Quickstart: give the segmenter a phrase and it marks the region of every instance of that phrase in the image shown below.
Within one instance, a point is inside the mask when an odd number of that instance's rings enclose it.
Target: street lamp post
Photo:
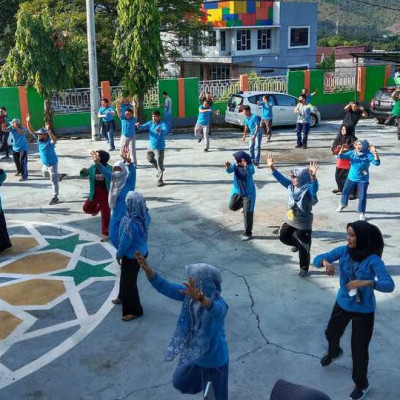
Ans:
[[[96,44],[95,27],[95,23],[94,0],[86,0],[87,24],[88,57],[89,61],[89,70],[90,92],[91,114],[91,130],[92,140],[96,141],[100,141],[99,128],[98,108],[99,102],[98,75],[97,66]]]

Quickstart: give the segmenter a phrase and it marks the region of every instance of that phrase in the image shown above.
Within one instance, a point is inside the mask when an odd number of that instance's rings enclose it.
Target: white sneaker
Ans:
[[[359,218],[359,220],[366,221],[366,217],[364,213],[360,213]]]
[[[344,208],[348,207],[347,206],[340,204],[336,210],[336,212],[341,212]]]

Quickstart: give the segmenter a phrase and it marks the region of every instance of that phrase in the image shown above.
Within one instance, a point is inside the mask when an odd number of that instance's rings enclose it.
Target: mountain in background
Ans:
[[[378,6],[367,5],[351,0],[317,0],[319,13],[318,24],[318,39],[334,35],[336,30],[336,22],[339,21],[338,29],[339,35],[347,37],[350,39],[370,39],[373,41],[383,38],[384,35],[400,35],[400,4],[400,0],[364,0],[367,2],[375,4]],[[283,1],[295,1],[302,2],[315,0],[280,0]],[[399,10],[399,11],[389,10],[383,7],[391,7]]]

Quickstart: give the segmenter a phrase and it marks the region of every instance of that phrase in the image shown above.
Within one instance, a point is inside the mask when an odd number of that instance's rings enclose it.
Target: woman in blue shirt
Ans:
[[[337,157],[344,160],[346,159],[350,160],[350,170],[346,181],[344,187],[340,204],[336,211],[340,212],[347,207],[349,197],[356,187],[358,187],[359,202],[358,205],[358,211],[360,215],[360,220],[366,220],[365,214],[367,199],[367,191],[369,183],[369,167],[371,163],[376,166],[380,166],[380,159],[375,146],[370,146],[368,140],[357,140],[354,144],[354,150],[348,152],[348,146],[343,144],[337,156]]]
[[[376,305],[374,290],[387,293],[393,292],[395,285],[381,258],[384,246],[382,234],[377,227],[365,221],[358,221],[347,225],[347,246],[338,247],[327,253],[321,254],[314,259],[313,264],[317,267],[325,267],[328,275],[333,276],[336,268],[331,264],[339,260],[340,278],[340,287],[330,320],[325,332],[329,347],[328,351],[321,360],[321,365],[325,367],[331,363],[334,359],[342,355],[343,351],[340,347],[340,340],[348,324],[352,320],[352,336],[351,343],[353,363],[353,380],[356,386],[350,396],[350,400],[358,400],[364,398],[369,390],[369,383],[367,377],[369,355],[368,350],[373,331]]]
[[[148,251],[148,230],[151,219],[143,196],[139,192],[129,191],[126,197],[126,212],[119,226],[118,241],[116,247],[117,251],[116,256],[118,263],[121,267],[120,288],[118,298],[114,300],[114,304],[122,303],[122,321],[130,321],[143,315],[143,309],[141,305],[137,284],[137,278],[140,267],[134,253],[138,251],[147,257]]]
[[[226,171],[228,173],[234,173],[234,185],[231,192],[231,197],[229,205],[229,209],[233,211],[237,211],[243,208],[245,231],[241,239],[244,241],[250,240],[252,236],[255,203],[256,197],[256,189],[253,178],[255,171],[251,158],[245,151],[240,151],[233,154],[236,161],[236,165],[232,165],[229,161],[225,163]]]
[[[13,147],[12,145],[14,163],[15,163],[17,171],[16,176],[23,175],[19,181],[26,181],[28,178],[28,170],[27,166],[28,162],[28,142],[26,136],[28,132],[26,128],[21,125],[21,121],[15,117],[11,122],[11,126],[7,128],[13,139]]]
[[[136,257],[139,263],[153,287],[160,293],[174,300],[183,302],[178,322],[169,346],[166,361],[172,361],[180,354],[179,363],[173,377],[173,386],[183,394],[196,394],[205,391],[208,382],[212,382],[216,400],[228,400],[228,383],[229,355],[225,329],[225,320],[228,309],[228,305],[220,295],[222,278],[218,269],[208,264],[193,264],[185,267],[188,277],[188,282],[181,284],[171,282],[164,279],[149,266],[141,254],[137,253]]]
[[[318,203],[317,193],[319,186],[316,174],[318,169],[318,164],[312,161],[309,168],[298,168],[291,171],[291,179],[289,179],[276,170],[274,166],[275,162],[273,154],[267,154],[267,163],[275,179],[288,190],[288,202],[286,215],[279,231],[279,240],[286,245],[291,246],[293,252],[299,251],[299,261],[300,267],[299,276],[303,278],[308,275],[310,260],[310,252],[312,236],[312,226],[313,220],[312,207]]]

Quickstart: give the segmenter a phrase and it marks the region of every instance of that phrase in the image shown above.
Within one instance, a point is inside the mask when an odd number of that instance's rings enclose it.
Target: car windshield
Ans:
[[[228,105],[232,107],[232,106],[236,107],[242,104],[243,100],[243,98],[241,96],[237,95],[232,95],[229,100],[228,103]]]
[[[391,96],[393,92],[393,90],[391,89],[382,89],[384,90],[379,90],[376,95],[377,100],[378,99],[385,100],[391,100]]]

